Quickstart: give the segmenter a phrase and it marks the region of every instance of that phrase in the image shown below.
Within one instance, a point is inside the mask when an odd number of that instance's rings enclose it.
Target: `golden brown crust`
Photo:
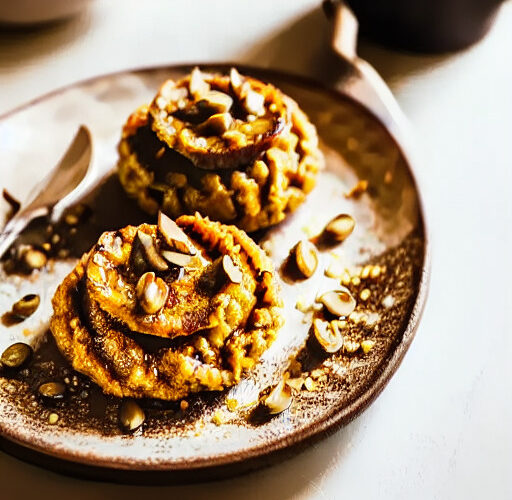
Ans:
[[[151,127],[161,141],[187,158],[197,167],[210,170],[240,167],[254,161],[259,154],[270,147],[272,140],[284,131],[285,124],[289,122],[289,113],[280,91],[273,86],[249,77],[244,77],[243,89],[234,90],[229,77],[224,75],[202,73],[198,72],[199,76],[208,88],[202,92],[191,92],[191,75],[176,82],[168,80],[161,86],[158,93],[149,107],[149,114]],[[207,117],[212,113],[201,109],[207,108],[207,94],[214,91],[233,100],[229,113],[230,119],[229,129],[221,133],[212,133],[208,131]],[[251,92],[260,95],[265,99],[259,116],[252,115],[244,109],[242,103],[244,96]]]
[[[105,295],[96,290],[88,294],[88,276],[94,256],[103,255],[97,246],[86,254],[58,288],[53,300],[54,313],[50,326],[59,348],[75,369],[87,375],[107,392],[118,396],[149,397],[172,400],[179,399],[190,393],[205,390],[219,390],[237,383],[244,372],[254,365],[263,351],[272,343],[281,324],[280,303],[270,261],[250,238],[237,228],[222,225],[197,216],[183,216],[177,222],[210,260],[213,253],[238,255],[238,262],[245,273],[251,273],[251,277],[236,288],[229,285],[216,297],[223,306],[216,309],[217,326],[187,335],[183,331],[181,340],[158,339],[153,336],[134,331],[128,326],[126,309],[121,317],[105,310]],[[102,268],[122,266],[125,258],[123,246],[130,247],[129,238],[135,228],[129,227],[119,232],[104,234],[100,239],[100,246],[124,232],[127,240],[121,244],[116,244],[118,260],[111,254]],[[239,299],[243,296],[251,296],[250,305]],[[148,232],[155,227],[144,225],[143,229]],[[108,273],[104,273],[105,283],[109,282]],[[100,274],[99,267],[91,272]],[[155,315],[145,315],[154,320]]]

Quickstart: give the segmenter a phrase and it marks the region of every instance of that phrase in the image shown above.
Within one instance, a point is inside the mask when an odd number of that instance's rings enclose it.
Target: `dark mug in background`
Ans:
[[[503,0],[346,0],[347,4],[351,7],[358,19],[361,33],[380,42],[404,49],[425,52],[440,52],[457,50],[467,47],[482,38],[489,29]]]

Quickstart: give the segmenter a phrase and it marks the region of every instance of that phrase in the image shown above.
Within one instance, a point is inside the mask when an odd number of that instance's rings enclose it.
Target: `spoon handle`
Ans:
[[[40,210],[27,212],[23,210],[14,215],[5,226],[0,236],[0,258],[4,255],[18,236],[26,227],[30,221],[39,216],[44,216],[48,214],[48,209],[43,206]]]
[[[92,158],[92,139],[88,128],[82,125],[74,137],[61,160],[37,186],[31,192],[26,203],[22,208],[6,225],[0,235],[0,259],[29,223],[36,218],[51,215],[55,208],[55,217],[79,195],[87,191],[94,183],[91,176],[87,176]]]

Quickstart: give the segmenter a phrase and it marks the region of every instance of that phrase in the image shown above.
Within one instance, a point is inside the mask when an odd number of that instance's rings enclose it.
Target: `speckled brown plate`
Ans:
[[[2,276],[0,286],[0,315],[9,310],[14,300],[26,293],[40,293],[43,302],[34,316],[13,326],[0,325],[0,351],[19,338],[34,345],[36,354],[29,369],[17,374],[0,373],[0,422],[1,448],[11,453],[57,471],[110,480],[136,482],[172,482],[226,477],[277,461],[327,435],[356,417],[374,400],[397,369],[414,336],[426,296],[428,253],[420,197],[407,160],[386,129],[364,108],[347,97],[313,81],[245,67],[244,71],[273,83],[297,100],[317,127],[327,164],[307,202],[283,224],[257,237],[280,270],[290,248],[302,237],[319,232],[331,217],[341,212],[351,213],[358,223],[352,236],[340,246],[322,251],[319,269],[310,280],[294,281],[280,275],[287,323],[252,375],[226,393],[191,397],[189,410],[181,411],[178,405],[147,401],[143,402],[148,417],[144,428],[131,436],[123,435],[117,424],[118,399],[105,396],[83,377],[74,375],[58,354],[47,331],[51,297],[59,281],[72,266],[75,259],[55,260],[45,271],[26,277]],[[107,75],[58,91],[0,118],[0,163],[10,176],[1,180],[12,193],[20,197],[55,163],[81,122],[90,128],[94,141],[94,166],[100,176],[111,170],[116,161],[116,146],[123,121],[138,104],[148,101],[165,78],[181,76],[191,68],[171,67]],[[298,300],[311,304],[319,291],[335,288],[339,282],[322,274],[332,258],[332,250],[352,270],[369,262],[386,267],[379,280],[350,285],[357,296],[364,287],[372,290],[368,301],[359,301],[350,336],[357,340],[370,339],[376,342],[370,353],[338,354],[326,359],[315,354],[307,341],[310,319],[294,307]],[[87,200],[94,210],[91,218],[75,235],[75,254],[91,245],[101,231],[148,219],[128,200],[112,176]],[[261,390],[277,380],[299,350],[303,371],[314,379],[314,388],[297,391],[290,409],[272,419],[261,419],[249,404]],[[69,378],[69,397],[64,401],[48,407],[35,396],[35,389],[42,380]],[[368,191],[357,199],[344,196],[359,179],[368,180]],[[235,398],[239,403],[236,411],[228,411],[226,400]],[[49,413],[59,414],[57,425],[48,424]],[[37,227],[25,237],[32,240],[41,236]]]

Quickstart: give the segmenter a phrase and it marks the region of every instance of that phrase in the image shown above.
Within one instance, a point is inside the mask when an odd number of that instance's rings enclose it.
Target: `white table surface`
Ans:
[[[512,323],[509,314],[512,308],[512,146],[512,4],[505,4],[491,32],[481,43],[462,53],[443,56],[404,55],[363,43],[359,52],[381,72],[413,124],[423,148],[424,170],[419,173],[432,234],[433,267],[429,299],[417,336],[402,365],[378,400],[355,422],[295,458],[275,467],[235,479],[206,485],[146,488],[79,481],[30,466],[0,452],[0,499],[138,499],[153,495],[157,498],[267,499],[276,498],[441,499],[464,498],[512,499]],[[230,60],[306,72],[326,46],[326,25],[315,0],[278,1],[204,0],[105,0],[94,3],[89,11],[71,21],[34,32],[0,32],[0,114],[57,87],[102,73],[134,67],[176,62]],[[9,166],[0,164],[0,180],[9,175]]]

